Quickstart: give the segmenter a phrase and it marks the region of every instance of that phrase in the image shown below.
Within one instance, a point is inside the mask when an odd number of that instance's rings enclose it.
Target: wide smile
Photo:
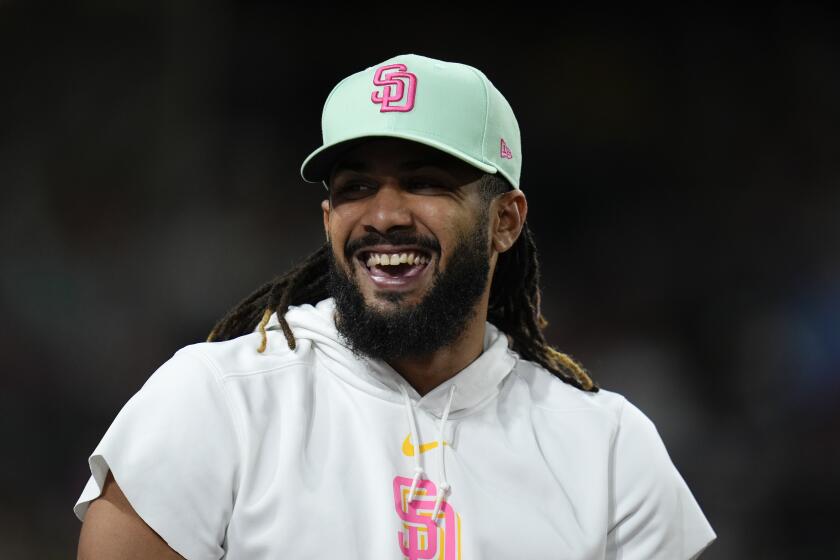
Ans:
[[[434,256],[426,250],[414,247],[376,247],[359,251],[354,259],[376,289],[391,291],[409,291],[418,288],[428,275]]]

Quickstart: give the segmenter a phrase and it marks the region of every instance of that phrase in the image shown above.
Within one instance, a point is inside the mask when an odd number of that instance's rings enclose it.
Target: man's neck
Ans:
[[[486,306],[476,312],[467,324],[461,336],[453,343],[431,354],[415,357],[406,357],[388,362],[420,395],[424,395],[442,383],[453,377],[476,359],[482,354],[485,334]]]

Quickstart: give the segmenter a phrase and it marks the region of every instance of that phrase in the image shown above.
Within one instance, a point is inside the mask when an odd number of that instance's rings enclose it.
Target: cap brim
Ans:
[[[326,180],[339,156],[352,148],[373,138],[384,137],[398,138],[412,141],[432,147],[455,157],[487,173],[497,173],[498,169],[494,166],[476,159],[446,145],[435,141],[402,133],[394,133],[380,132],[369,136],[355,137],[320,147],[309,155],[303,162],[300,172],[304,181],[312,183],[320,183]]]

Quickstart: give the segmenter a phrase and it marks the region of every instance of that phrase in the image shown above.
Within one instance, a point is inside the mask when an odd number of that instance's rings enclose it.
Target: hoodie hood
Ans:
[[[517,360],[517,355],[509,349],[507,336],[489,322],[485,322],[484,349],[480,356],[457,374],[422,396],[397,372],[386,362],[355,355],[342,340],[335,326],[335,302],[331,297],[313,305],[291,306],[285,317],[297,341],[310,341],[314,351],[322,355],[330,365],[332,371],[356,387],[394,402],[403,402],[403,389],[416,406],[441,419],[447,408],[450,415],[455,416],[484,402],[497,394],[501,383],[513,369]],[[276,312],[270,316],[266,331],[281,331],[276,333],[285,346]],[[447,407],[453,385],[455,390],[451,397],[451,405]],[[301,344],[296,352],[304,351]],[[273,341],[269,340],[269,352]]]
[[[489,322],[485,322],[485,334],[482,354],[464,369],[422,396],[397,372],[385,362],[355,355],[342,341],[335,325],[335,302],[331,297],[316,304],[290,307],[285,316],[299,344],[294,352],[306,352],[305,347],[319,354],[325,367],[352,385],[381,398],[403,403],[410,438],[406,443],[413,462],[414,474],[406,500],[409,504],[417,497],[427,473],[426,460],[418,449],[417,410],[424,410],[438,419],[436,483],[437,488],[431,519],[437,524],[442,516],[440,511],[451,489],[446,476],[446,448],[448,420],[476,407],[497,395],[502,382],[516,365],[516,355],[509,350],[507,337]],[[276,313],[272,315],[265,329],[280,329]]]

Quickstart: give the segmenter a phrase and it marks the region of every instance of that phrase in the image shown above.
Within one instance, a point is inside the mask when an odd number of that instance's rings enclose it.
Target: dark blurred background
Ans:
[[[840,143],[840,21],[832,10],[798,3],[769,4],[741,13],[686,4],[670,13],[510,4],[469,8],[426,4],[402,15],[381,2],[341,9],[321,3],[292,7],[270,2],[183,1],[40,3],[0,0],[0,313],[3,319],[0,406],[5,457],[0,464],[0,555],[4,558],[74,558],[80,524],[71,511],[89,475],[86,460],[119,410],[156,368],[182,346],[205,339],[215,320],[258,285],[286,269],[321,244],[320,189],[299,179],[300,162],[320,143],[320,110],[336,81],[397,54],[411,52],[480,67],[513,105],[522,131],[524,156],[522,182],[543,263],[544,299],[551,341],[583,362],[602,386],[624,394],[651,417],[719,537],[703,559],[838,558],[840,435]]]

